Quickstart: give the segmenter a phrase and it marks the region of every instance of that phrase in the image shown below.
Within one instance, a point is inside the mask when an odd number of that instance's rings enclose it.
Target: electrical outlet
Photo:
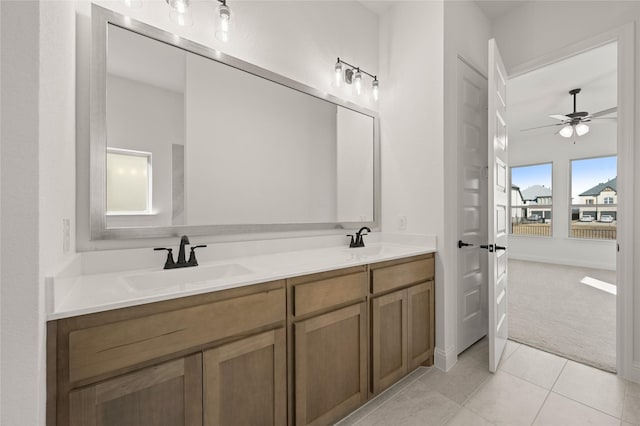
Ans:
[[[70,219],[66,218],[64,218],[62,222],[63,230],[63,253],[67,254],[70,250]]]
[[[398,230],[403,231],[405,231],[407,228],[407,216],[405,215],[399,215],[398,218]]]

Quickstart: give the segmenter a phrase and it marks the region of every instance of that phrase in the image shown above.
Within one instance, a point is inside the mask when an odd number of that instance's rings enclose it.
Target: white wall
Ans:
[[[2,26],[2,126],[1,168],[2,220],[1,224],[2,244],[1,262],[2,280],[2,359],[1,396],[2,416],[0,423],[10,425],[35,425],[44,423],[45,373],[44,360],[44,295],[43,276],[53,270],[70,256],[63,248],[62,219],[74,219],[74,102],[73,7],[72,3],[2,2]],[[72,233],[68,252],[74,251]]]
[[[357,2],[293,1],[241,1],[232,6],[237,25],[228,44],[217,41],[210,30],[210,21],[213,11],[211,1],[193,1],[194,25],[186,28],[177,26],[170,21],[165,1],[145,2],[144,8],[128,10],[122,2],[99,0],[99,4],[120,12],[126,12],[135,18],[185,37],[310,86],[373,110],[377,109],[376,104],[366,96],[357,97],[352,94],[350,86],[343,85],[340,89],[333,86],[333,67],[338,56],[375,74],[378,68],[378,19],[376,15]],[[78,30],[78,143],[77,148],[78,168],[77,191],[78,197],[77,210],[78,250],[88,250],[130,247],[148,247],[165,244],[175,244],[175,239],[115,241],[89,241],[89,167],[89,126],[88,108],[89,104],[89,53],[90,9],[87,1],[79,3]],[[203,237],[200,242],[214,242],[219,239],[215,237]],[[385,82],[381,81],[381,92],[386,91]],[[365,79],[365,88],[369,83]]]
[[[170,226],[172,222],[172,144],[184,145],[184,119],[185,115],[184,94],[132,80],[108,74],[107,81],[107,122],[108,146],[112,148],[120,148],[148,152],[152,152],[153,215],[109,216],[107,224],[114,227],[147,226]]]
[[[3,40],[0,62],[2,69],[2,97],[1,174],[2,215],[1,230],[3,240],[0,258],[2,266],[2,290],[0,299],[2,318],[2,374],[1,379],[3,416],[0,420],[1,424],[38,424],[37,408],[40,402],[42,366],[41,347],[43,322],[39,314],[40,291],[38,285],[40,274],[39,219],[38,215],[39,149],[38,95],[39,79],[39,31],[24,31],[36,27],[39,21],[40,7],[34,3],[22,5],[12,2],[3,2],[0,26]],[[23,413],[11,408],[23,404],[23,399],[27,399],[31,410]]]
[[[575,2],[567,1],[556,1],[552,2],[529,2],[498,19],[494,23],[494,32],[508,71],[517,66],[554,52],[561,48],[598,35],[631,22],[635,23],[635,68],[640,70],[640,33],[637,28],[640,20],[640,2],[610,1],[581,2],[579,7],[575,7]],[[633,350],[632,359],[623,359],[629,369],[626,373],[640,381],[640,309],[635,308],[633,314],[632,346]],[[640,174],[636,173],[634,179],[635,216],[632,220],[635,224],[640,223],[640,210],[638,206],[640,199]],[[640,264],[640,227],[635,225],[633,238],[634,264]],[[640,281],[637,277],[638,271],[634,271],[633,290],[633,307],[640,307]],[[635,129],[635,140],[640,140],[640,112],[636,106]],[[640,105],[640,86],[636,76],[635,83],[635,106]],[[636,145],[634,164],[640,164],[640,149]],[[630,354],[617,354],[624,357]]]
[[[382,182],[382,230],[388,232],[399,232],[399,216],[407,216],[406,232],[436,235],[438,240],[438,251],[436,259],[436,350],[442,352],[450,345],[449,336],[445,337],[445,328],[450,326],[444,321],[445,281],[446,272],[443,267],[443,252],[440,245],[444,238],[444,175],[443,112],[444,6],[442,1],[424,2],[396,2],[380,20],[380,78],[384,88],[380,95]]]
[[[488,40],[490,36],[490,23],[474,1],[446,1],[444,7],[444,71],[444,165],[444,193],[452,196],[445,196],[444,202],[445,218],[443,239],[439,243],[439,250],[445,259],[444,306],[445,314],[444,319],[447,345],[444,349],[443,357],[446,361],[441,367],[448,370],[456,360],[457,350],[457,288],[458,248],[456,244],[460,237],[458,227],[458,215],[462,208],[458,204],[459,185],[457,168],[458,160],[457,142],[458,136],[458,118],[457,113],[459,56],[472,66],[486,75],[488,58]]]

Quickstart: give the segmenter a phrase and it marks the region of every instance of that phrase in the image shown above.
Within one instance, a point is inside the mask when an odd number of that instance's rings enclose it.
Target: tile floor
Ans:
[[[494,374],[488,373],[488,341],[484,339],[461,354],[456,365],[446,374],[434,368],[420,368],[339,423],[339,426],[377,426],[446,425],[450,426],[529,425],[623,426],[640,425],[640,385],[625,381],[612,374],[523,345],[509,341],[498,372]]]

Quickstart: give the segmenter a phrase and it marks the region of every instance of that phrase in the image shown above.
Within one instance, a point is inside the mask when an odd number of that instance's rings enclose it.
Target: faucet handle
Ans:
[[[168,269],[175,265],[175,261],[174,261],[172,252],[173,248],[166,248],[161,247],[157,248],[154,248],[154,251],[160,251],[164,250],[168,251],[167,258],[164,267],[164,269]]]
[[[195,254],[195,249],[207,247],[207,245],[197,245],[191,247],[190,254],[188,262],[188,264],[195,266],[199,265],[198,264]]]
[[[348,234],[345,236],[351,237],[349,248],[357,247],[356,245],[356,241],[353,234]]]

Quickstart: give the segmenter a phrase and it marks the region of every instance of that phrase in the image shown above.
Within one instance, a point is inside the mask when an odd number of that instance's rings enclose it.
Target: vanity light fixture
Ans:
[[[226,43],[229,39],[229,35],[231,23],[231,12],[229,7],[226,3],[226,0],[216,0],[221,4],[216,8],[216,13],[214,17],[214,23],[215,37],[219,40]]]
[[[180,26],[191,26],[193,23],[191,16],[190,9],[189,11],[190,0],[165,0],[171,9],[170,13],[170,17],[173,22]]]
[[[373,79],[371,87],[373,99],[377,101],[379,97],[379,81],[376,76],[369,73],[359,67],[342,60],[338,56],[334,69],[336,87],[340,87],[343,81],[347,84],[353,84],[357,95],[361,95],[362,91],[362,85],[363,73]]]
[[[336,87],[340,87],[342,83],[343,79],[343,74],[344,72],[342,63],[338,57],[338,60],[335,65],[334,69],[335,77],[335,81]]]
[[[377,77],[374,77],[374,79],[372,83],[372,94],[375,101],[378,101],[379,95],[379,82],[377,79]]]
[[[353,78],[355,90],[357,95],[361,95],[362,91],[362,72],[357,68]]]

